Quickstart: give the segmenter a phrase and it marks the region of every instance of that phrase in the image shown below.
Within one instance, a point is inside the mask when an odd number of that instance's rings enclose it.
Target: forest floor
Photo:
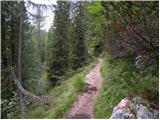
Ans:
[[[72,105],[70,110],[66,114],[64,117],[64,118],[71,119],[75,119],[80,118],[78,119],[82,119],[86,118],[84,119],[94,118],[93,108],[95,104],[97,97],[101,88],[102,82],[102,78],[100,73],[100,69],[103,62],[103,60],[101,59],[99,59],[99,63],[97,63],[94,69],[87,75],[86,74],[85,80],[86,86],[87,86],[83,93],[79,96],[77,101]]]

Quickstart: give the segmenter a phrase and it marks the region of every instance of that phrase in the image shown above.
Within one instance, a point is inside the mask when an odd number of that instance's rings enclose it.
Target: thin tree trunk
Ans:
[[[22,36],[23,32],[23,3],[21,0],[20,5],[20,11],[21,9],[20,13],[21,11],[20,15],[20,19],[19,32],[19,37],[18,52],[18,79],[20,83],[22,82],[22,78],[21,73],[22,73],[21,69],[21,65],[22,51],[22,38],[23,34]],[[21,116],[23,118],[25,118],[26,112],[26,107],[25,102],[23,96],[23,94],[19,91],[20,98],[20,102]]]

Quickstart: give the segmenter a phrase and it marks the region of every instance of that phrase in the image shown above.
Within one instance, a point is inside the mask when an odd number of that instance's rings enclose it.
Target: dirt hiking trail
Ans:
[[[99,61],[91,72],[87,75],[86,74],[85,81],[85,82],[87,86],[84,92],[79,96],[77,101],[73,104],[70,110],[65,116],[64,118],[69,119],[90,119],[94,118],[93,107],[96,101],[96,99],[99,93],[101,86],[102,82],[101,73],[100,75],[100,70],[103,60],[101,59],[99,59]]]

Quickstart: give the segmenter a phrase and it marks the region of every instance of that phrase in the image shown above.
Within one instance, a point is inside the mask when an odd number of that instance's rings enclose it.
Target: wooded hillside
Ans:
[[[139,96],[149,101],[148,106],[155,109],[159,109],[159,53],[159,1],[71,1],[63,1],[57,0],[55,4],[47,4],[37,3],[33,0],[23,0],[21,1],[0,1],[1,5],[1,118],[9,119],[16,118],[63,118],[69,110],[73,104],[83,92],[88,90],[88,88],[98,92],[93,109],[94,118],[110,118],[113,108],[117,105],[120,100],[126,97],[130,97]],[[101,72],[102,79],[102,86],[99,88],[90,87],[86,82],[85,76],[92,70],[96,63],[102,68],[94,74]],[[52,22],[49,30],[45,30],[47,15],[47,11],[51,11],[54,15]],[[101,58],[99,64],[97,58]],[[101,78],[97,76],[96,80]]]

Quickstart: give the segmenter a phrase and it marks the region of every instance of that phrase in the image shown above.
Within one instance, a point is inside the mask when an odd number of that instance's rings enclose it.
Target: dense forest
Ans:
[[[5,119],[22,118],[49,118],[53,119],[58,118],[117,118],[159,118],[159,40],[159,2],[157,1],[80,1],[62,1],[58,0],[53,4],[40,3],[36,3],[35,0],[24,0],[20,1],[1,1],[1,118]],[[128,102],[133,104],[132,115],[122,112],[118,114],[115,105],[120,105],[122,98]],[[50,10],[54,15],[51,25],[48,30],[44,29],[48,15],[46,14]],[[81,103],[83,99],[87,101],[89,99],[88,103],[82,107],[78,107]],[[138,104],[139,108],[133,106]],[[86,113],[76,112],[77,111],[87,112]],[[84,106],[88,107],[83,111]],[[84,96],[87,95],[88,99]]]

